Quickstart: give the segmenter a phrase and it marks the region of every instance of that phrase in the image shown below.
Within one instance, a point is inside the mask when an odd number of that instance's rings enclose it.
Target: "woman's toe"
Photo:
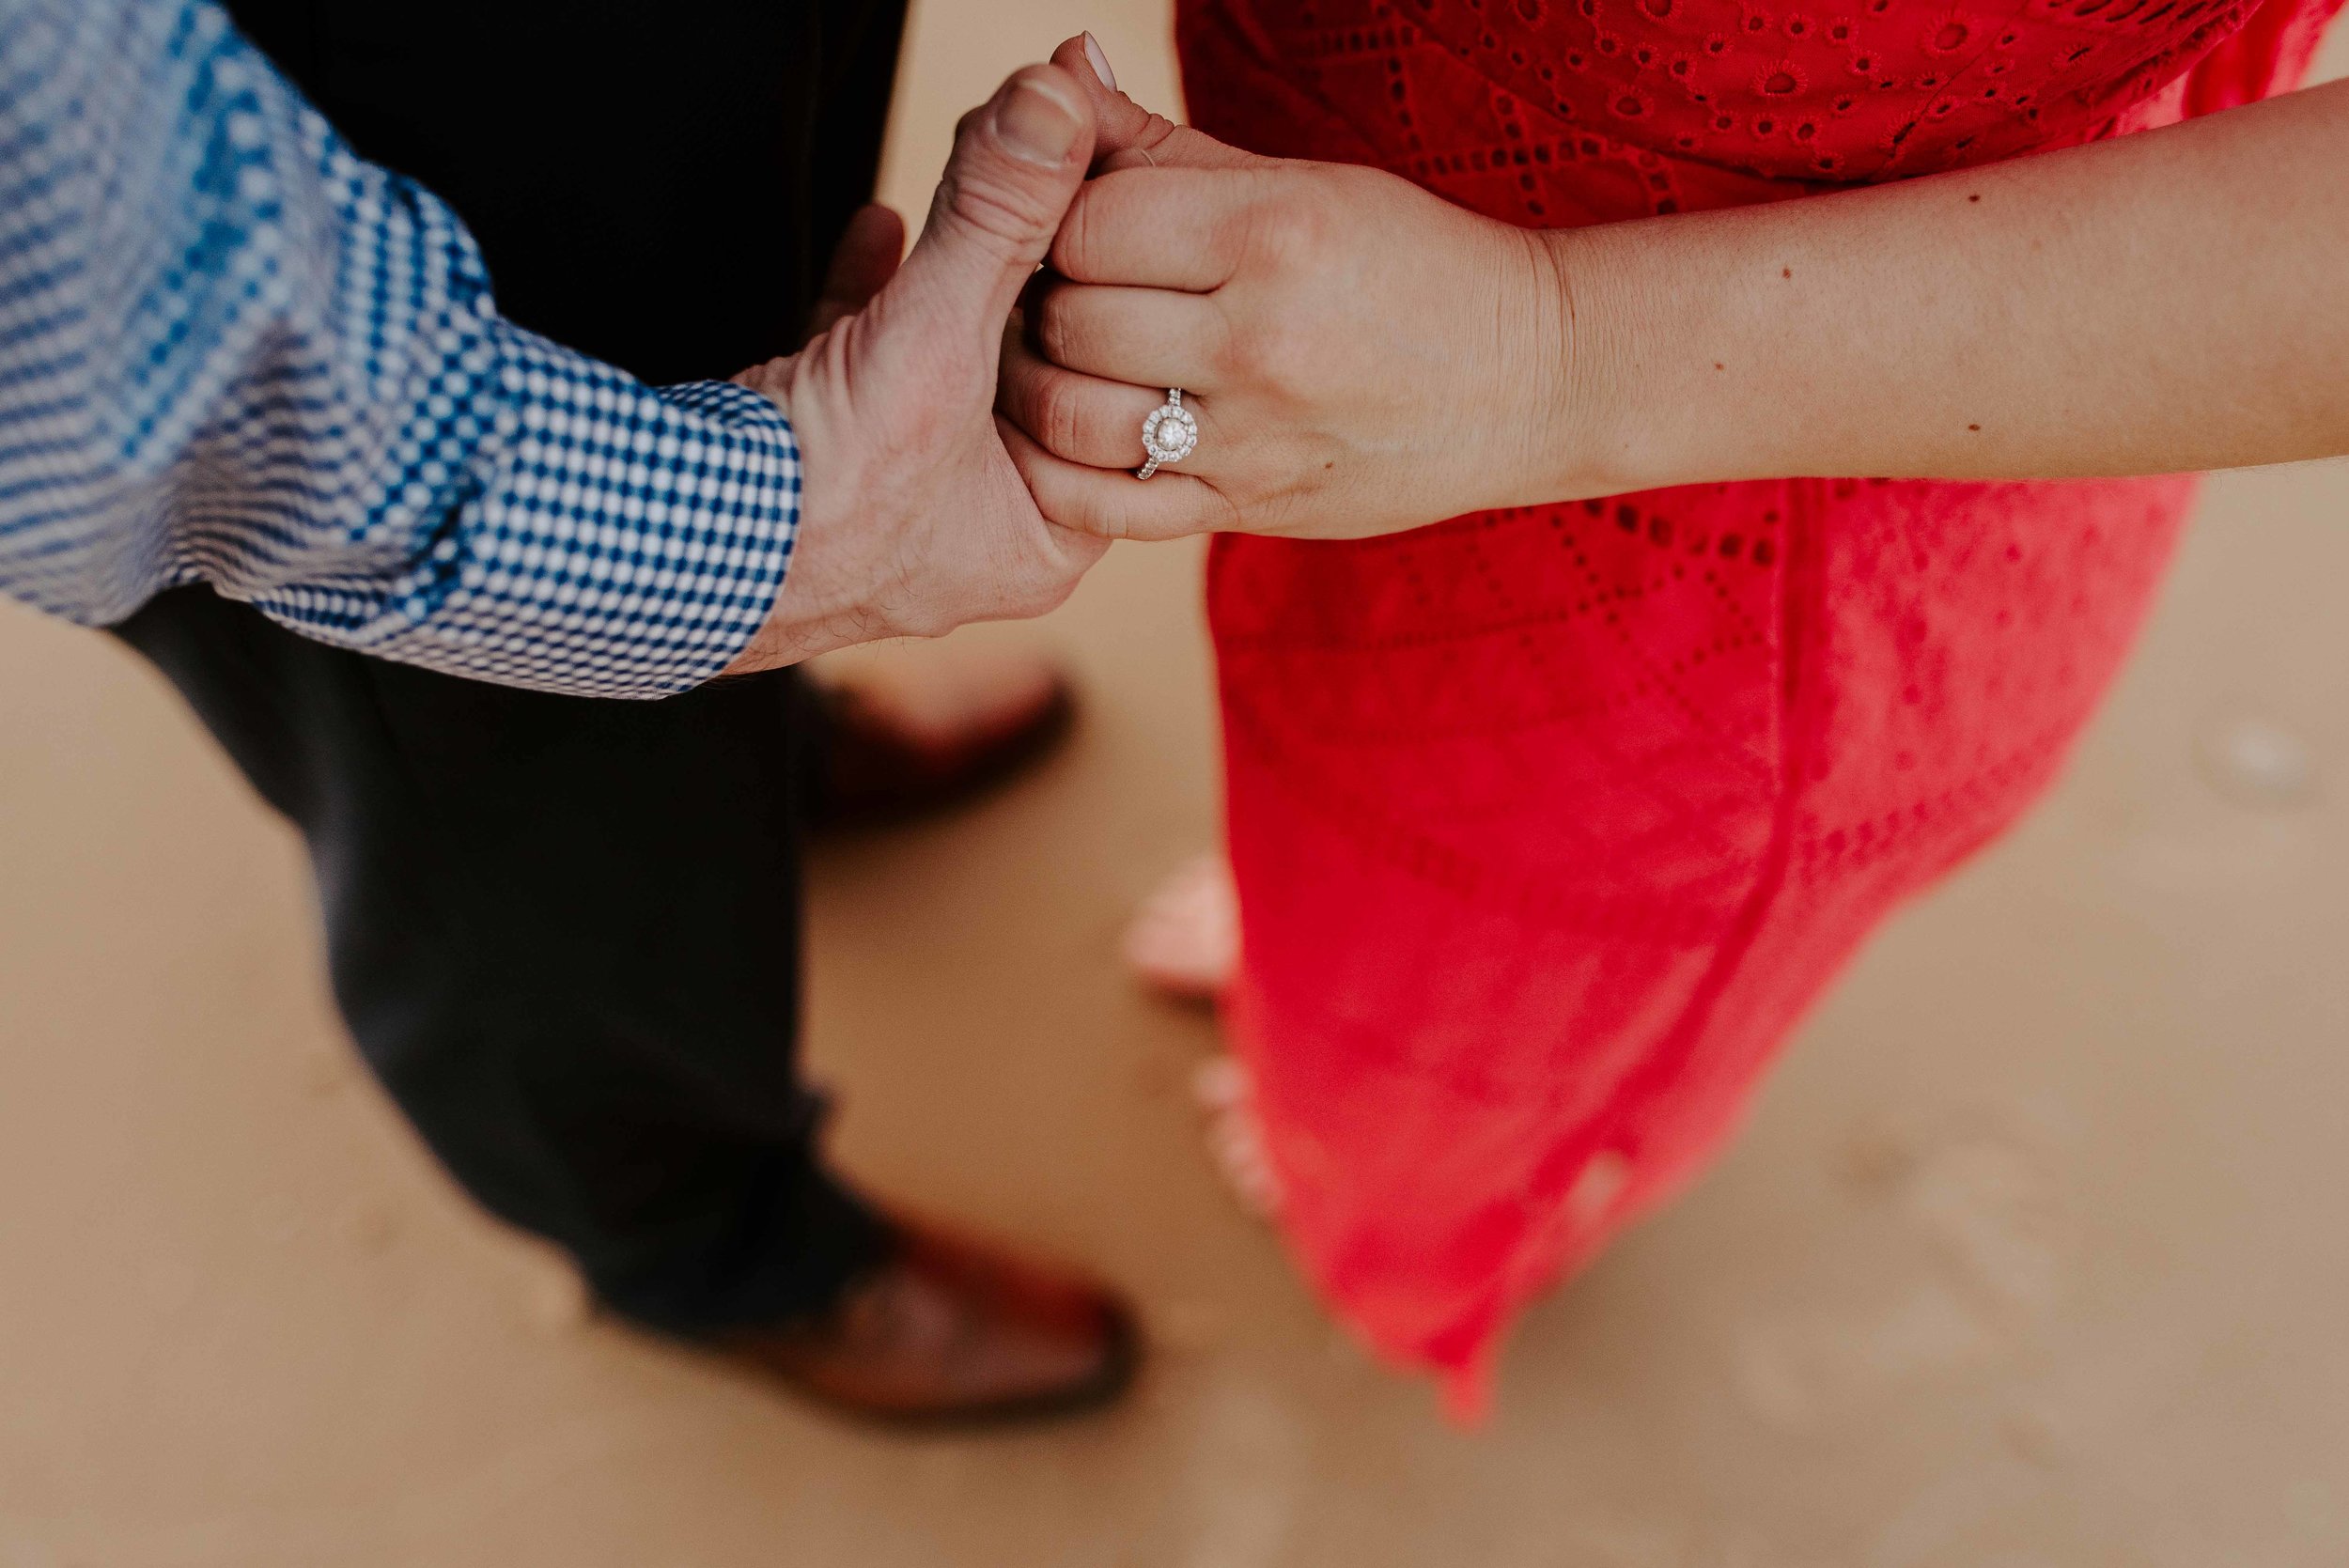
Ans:
[[[1227,862],[1221,856],[1204,855],[1178,869],[1143,901],[1128,931],[1125,943],[1126,961],[1146,984],[1164,994],[1187,1000],[1210,1001],[1223,993],[1236,970],[1240,942],[1237,897]]]
[[[1210,1157],[1223,1182],[1242,1209],[1254,1219],[1269,1221],[1278,1217],[1282,1195],[1252,1104],[1252,1093],[1245,1068],[1235,1058],[1223,1054],[1201,1063],[1192,1079],[1193,1095],[1207,1119],[1206,1141]]]

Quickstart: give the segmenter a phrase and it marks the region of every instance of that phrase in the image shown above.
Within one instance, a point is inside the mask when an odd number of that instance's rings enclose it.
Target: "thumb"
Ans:
[[[1097,40],[1089,32],[1065,41],[1052,54],[1052,62],[1068,71],[1086,92],[1097,123],[1095,154],[1097,172],[1150,164],[1204,168],[1246,167],[1267,161],[1146,110],[1117,89],[1114,73]]]
[[[1060,222],[1083,179],[1093,146],[1094,116],[1087,93],[1066,71],[1051,66],[1031,66],[1015,72],[988,103],[964,116],[925,227],[889,290],[890,299],[936,324],[965,323],[990,347],[1022,285],[1045,256]]]

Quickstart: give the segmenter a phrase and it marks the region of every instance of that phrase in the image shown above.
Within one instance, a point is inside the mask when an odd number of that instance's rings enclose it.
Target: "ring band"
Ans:
[[[1168,388],[1168,401],[1147,416],[1141,430],[1146,461],[1136,472],[1136,478],[1147,480],[1162,466],[1181,461],[1195,450],[1200,435],[1195,416],[1182,405],[1183,389]]]

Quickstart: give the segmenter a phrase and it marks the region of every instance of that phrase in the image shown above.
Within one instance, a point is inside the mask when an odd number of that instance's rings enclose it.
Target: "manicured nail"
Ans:
[[[1094,36],[1087,30],[1082,36],[1084,53],[1097,76],[1112,91],[1117,91],[1117,84],[1113,71],[1106,55]]]
[[[996,128],[1009,151],[1025,161],[1056,168],[1066,159],[1081,130],[1078,112],[1056,90],[1038,79],[1020,80],[996,112]]]

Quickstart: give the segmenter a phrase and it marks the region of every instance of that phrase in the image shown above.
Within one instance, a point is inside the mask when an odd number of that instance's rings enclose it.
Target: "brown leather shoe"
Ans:
[[[877,827],[930,815],[966,803],[1035,762],[1055,748],[1070,732],[1076,708],[1072,689],[1056,668],[1035,657],[972,654],[948,664],[931,660],[923,678],[887,681],[871,676],[839,687],[816,686],[811,693],[819,735],[819,765],[812,785],[807,820],[818,829]]]
[[[1105,1289],[923,1226],[899,1221],[901,1241],[895,1255],[818,1319],[723,1336],[713,1349],[827,1405],[857,1416],[898,1423],[972,1424],[1071,1415],[1108,1405],[1129,1386],[1139,1360],[1139,1339],[1128,1310]]]

